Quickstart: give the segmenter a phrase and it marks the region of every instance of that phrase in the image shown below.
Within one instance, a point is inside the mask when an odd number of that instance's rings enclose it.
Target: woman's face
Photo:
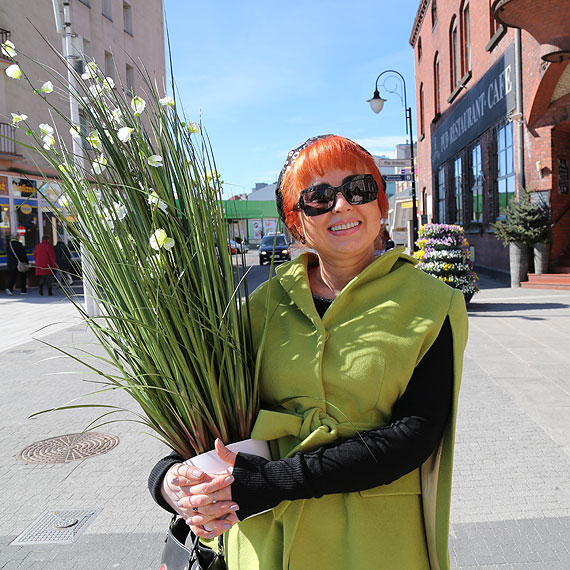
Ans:
[[[357,205],[351,205],[339,191],[336,197],[335,205],[331,211],[317,216],[307,216],[300,210],[299,215],[299,221],[301,228],[301,232],[305,237],[308,246],[314,248],[323,258],[357,257],[374,254],[374,242],[380,230],[381,218],[380,209],[376,200],[365,204]],[[322,184],[328,184],[333,187],[339,187],[347,177],[359,174],[367,174],[367,172],[356,172],[338,169],[328,171],[325,175],[315,177],[311,182],[310,186]]]

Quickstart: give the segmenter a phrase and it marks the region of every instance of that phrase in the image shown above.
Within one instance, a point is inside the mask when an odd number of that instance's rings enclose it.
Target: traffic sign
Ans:
[[[410,159],[387,159],[379,158],[381,159],[376,159],[377,165],[380,167],[410,167],[411,161]]]
[[[391,181],[395,182],[402,181],[411,181],[412,179],[412,175],[410,174],[386,174],[388,175],[383,175],[384,180],[388,182]]]

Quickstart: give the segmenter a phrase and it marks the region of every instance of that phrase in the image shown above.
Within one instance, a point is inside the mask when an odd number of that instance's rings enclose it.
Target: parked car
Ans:
[[[228,245],[232,254],[241,253],[246,253],[250,250],[249,249],[248,245],[244,242],[240,243],[230,239],[229,241],[228,239]]]
[[[271,262],[272,252],[274,261],[281,260],[291,260],[290,248],[288,243],[284,234],[270,234],[263,237],[259,249],[259,261],[260,265],[264,265],[267,262]]]

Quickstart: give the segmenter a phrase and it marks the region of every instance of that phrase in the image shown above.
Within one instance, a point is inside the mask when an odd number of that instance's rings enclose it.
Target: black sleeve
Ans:
[[[308,453],[298,453],[293,457],[271,462],[254,455],[238,453],[233,473],[236,481],[232,484],[232,498],[241,507],[237,513],[240,520],[274,507],[284,500],[315,498],[328,494],[359,491],[390,483],[418,467],[429,457],[440,441],[450,412],[453,388],[453,357],[451,327],[447,318],[436,340],[415,370],[405,392],[394,406],[391,422],[388,426],[367,431],[346,440],[341,440]]]
[[[162,483],[167,472],[173,464],[185,461],[182,457],[173,451],[171,454],[161,459],[153,468],[148,479],[148,487],[152,497],[162,508],[174,514],[175,512],[172,508],[164,499],[161,492]]]

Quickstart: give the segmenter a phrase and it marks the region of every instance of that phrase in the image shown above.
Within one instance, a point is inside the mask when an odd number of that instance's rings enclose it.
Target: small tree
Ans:
[[[468,302],[479,289],[476,284],[478,278],[473,269],[473,263],[470,258],[469,244],[465,238],[464,229],[458,225],[436,224],[425,224],[419,231],[419,238],[416,244],[419,249],[413,254],[419,261],[418,268],[436,277],[456,289],[461,290]]]
[[[504,211],[505,218],[489,225],[495,232],[496,236],[506,245],[516,242],[521,242],[527,245],[532,245],[536,243],[548,243],[550,240],[550,218],[548,206],[543,203],[538,203],[531,201],[529,192],[522,190],[518,200],[511,202]]]

